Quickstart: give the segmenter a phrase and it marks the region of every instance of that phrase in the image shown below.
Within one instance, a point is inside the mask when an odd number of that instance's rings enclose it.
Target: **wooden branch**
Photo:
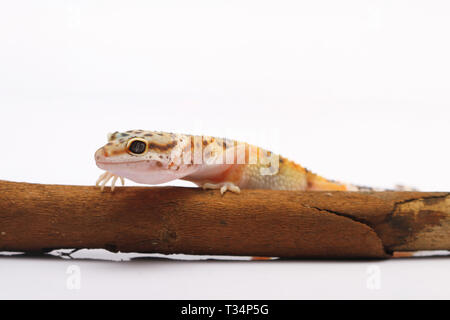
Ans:
[[[400,192],[303,192],[256,190],[243,190],[240,195],[227,193],[222,197],[218,191],[205,191],[193,188],[160,187],[144,188],[134,187],[118,188],[114,193],[101,191],[94,187],[42,185],[0,181],[0,251],[45,251],[64,248],[104,248],[109,250],[126,252],[177,253],[211,255],[229,255],[324,258],[386,258],[394,251],[404,251],[450,249],[450,193]]]

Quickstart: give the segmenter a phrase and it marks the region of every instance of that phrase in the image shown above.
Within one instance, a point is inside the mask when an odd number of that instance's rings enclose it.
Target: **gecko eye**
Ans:
[[[138,155],[145,153],[147,151],[148,147],[147,141],[142,139],[133,139],[129,141],[128,144],[127,148],[130,153]]]

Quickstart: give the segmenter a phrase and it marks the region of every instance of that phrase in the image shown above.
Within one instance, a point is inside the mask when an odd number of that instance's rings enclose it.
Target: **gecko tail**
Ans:
[[[362,186],[350,184],[341,184],[345,187],[344,191],[348,191],[369,192],[375,192],[396,191],[406,191],[404,192],[418,191],[418,189],[413,187],[401,185],[396,185],[394,189],[386,188],[370,187],[366,186]]]
[[[307,183],[307,190],[310,191],[357,191],[356,187],[348,184],[341,183],[336,181],[330,180],[313,173],[307,170],[307,177],[306,175]]]
[[[419,189],[414,187],[408,186],[397,184],[394,189],[394,191],[419,191]]]
[[[416,191],[420,191],[416,188],[402,185],[396,185],[393,189],[387,188],[379,188],[363,186],[359,186],[349,185],[349,190],[347,191],[353,191],[370,192],[374,192],[393,191],[403,191],[407,192]]]
[[[419,191],[417,188],[403,185],[396,185],[393,189],[387,188],[379,188],[363,186],[348,185],[349,189],[348,191],[353,191],[372,192],[392,191],[403,191],[408,192],[415,191]]]
[[[307,172],[307,191],[349,191],[370,192],[393,191],[418,191],[417,188],[401,185],[396,185],[394,189],[381,188],[362,186],[344,183],[339,182],[337,181],[329,180],[311,172]]]

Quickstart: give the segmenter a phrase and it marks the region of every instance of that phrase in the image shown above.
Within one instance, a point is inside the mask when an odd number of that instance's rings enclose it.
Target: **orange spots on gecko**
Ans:
[[[280,171],[283,170],[294,170],[301,173],[306,174],[309,172],[308,170],[294,162],[289,160],[286,158],[280,156],[279,159]]]
[[[307,190],[314,191],[326,190],[331,191],[347,191],[347,186],[336,182],[330,181],[322,177],[312,173],[308,172],[307,179]]]

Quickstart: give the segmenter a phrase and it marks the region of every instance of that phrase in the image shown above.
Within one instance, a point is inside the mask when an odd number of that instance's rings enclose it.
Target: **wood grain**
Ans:
[[[402,192],[311,192],[255,190],[243,190],[240,195],[227,193],[222,197],[218,191],[206,191],[195,188],[157,187],[131,187],[119,188],[113,193],[92,187],[30,184],[0,181],[0,251],[17,251],[32,252],[66,248],[102,248],[112,251],[158,253],[170,254],[176,253],[212,255],[267,256],[290,258],[387,258],[395,251],[433,250],[450,249],[450,193]]]

